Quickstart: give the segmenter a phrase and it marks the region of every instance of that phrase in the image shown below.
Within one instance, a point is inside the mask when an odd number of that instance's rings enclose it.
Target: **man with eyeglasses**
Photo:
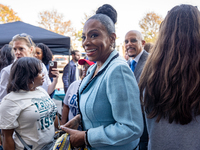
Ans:
[[[128,60],[128,63],[135,76],[138,83],[139,83],[140,76],[145,64],[148,57],[148,53],[144,50],[145,40],[144,40],[142,35],[139,31],[135,30],[132,30],[128,32],[127,33],[125,36],[125,48],[128,55],[131,59]],[[148,135],[147,131],[146,124],[144,117],[144,115],[143,114],[144,126],[144,131],[141,137],[140,136],[140,141],[139,146],[140,150],[147,150],[148,139]]]
[[[16,60],[21,58],[22,57],[33,57],[33,53],[35,49],[35,45],[30,36],[24,33],[20,34],[18,34],[13,37],[11,42],[9,43],[11,44],[16,58],[15,58]],[[54,90],[58,81],[59,72],[58,70],[54,68],[54,71],[51,73],[57,76],[53,79],[53,82],[50,81],[47,70],[43,63],[42,62],[43,68],[43,70],[42,71],[44,75],[44,82],[42,86],[48,93],[49,94],[51,94]],[[10,74],[10,69],[11,71],[12,64],[2,69],[1,73],[0,88],[0,102],[7,93],[7,91],[6,90]],[[23,80],[22,81],[23,83]]]

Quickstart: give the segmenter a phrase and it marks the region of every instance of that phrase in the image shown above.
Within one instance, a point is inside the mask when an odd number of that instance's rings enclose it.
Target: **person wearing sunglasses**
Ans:
[[[23,33],[22,34],[18,34],[13,37],[11,42],[10,43],[10,44],[12,47],[13,48],[16,59],[19,59],[23,57],[33,57],[33,54],[35,50],[35,44],[32,40],[30,36],[30,35]],[[44,64],[42,62],[43,68],[42,66],[42,71],[44,74],[44,82],[42,86],[41,87],[45,89],[48,93],[49,94],[51,94],[54,90],[58,81],[59,73],[59,72],[56,68],[51,72],[57,77],[53,78],[53,82],[50,81],[48,74],[48,72]],[[6,89],[8,82],[9,77],[12,64],[3,69],[1,72],[0,89],[0,102],[6,94],[7,94]]]

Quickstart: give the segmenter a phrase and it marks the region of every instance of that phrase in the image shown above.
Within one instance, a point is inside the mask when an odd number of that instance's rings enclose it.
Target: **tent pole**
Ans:
[[[68,79],[68,84],[69,82],[68,88],[70,84],[70,58],[71,52],[71,48],[70,47],[69,52],[68,56],[69,54],[68,61],[68,66],[69,64],[68,71],[69,74]]]

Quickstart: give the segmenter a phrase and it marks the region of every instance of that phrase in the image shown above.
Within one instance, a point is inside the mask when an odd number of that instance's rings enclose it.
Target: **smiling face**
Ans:
[[[38,47],[36,47],[35,52],[35,57],[38,59],[42,61],[43,55],[42,49]]]
[[[16,40],[18,41],[14,41],[13,44],[13,48],[16,59],[18,59],[22,57],[31,57],[32,55],[33,47],[29,48],[24,40]]]
[[[125,39],[125,48],[127,52],[129,57],[134,57],[134,58],[143,50],[145,43],[145,42],[142,38],[142,36],[140,32],[136,31],[130,31],[126,34]]]
[[[115,40],[116,36],[113,32],[110,36],[109,36],[107,31],[104,25],[102,25],[99,21],[94,19],[91,19],[87,21],[84,26],[82,36],[82,44],[83,48],[84,48],[89,60],[91,61],[95,61],[98,63],[104,63],[112,51],[112,47],[111,47]]]

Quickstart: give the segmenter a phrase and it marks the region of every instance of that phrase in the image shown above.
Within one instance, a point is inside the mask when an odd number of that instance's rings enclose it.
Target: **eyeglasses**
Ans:
[[[22,34],[18,34],[14,36],[13,36],[12,40],[19,36],[19,37],[23,37],[28,38],[29,41],[32,46],[33,44],[31,40],[30,35],[29,35],[25,33],[20,33]]]

